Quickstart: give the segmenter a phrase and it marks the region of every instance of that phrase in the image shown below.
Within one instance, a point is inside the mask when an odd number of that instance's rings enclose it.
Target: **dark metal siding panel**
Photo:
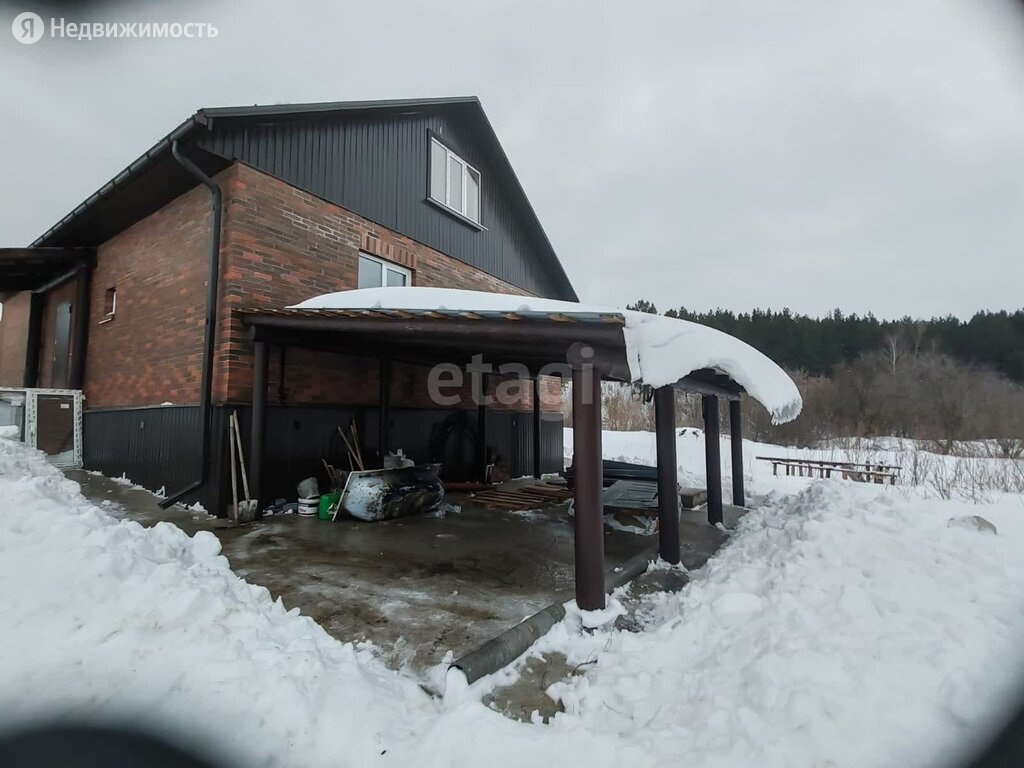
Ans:
[[[230,159],[237,159],[489,273],[501,279],[542,296],[561,297],[560,282],[544,255],[545,249],[528,218],[519,197],[501,171],[500,165],[468,128],[466,122],[445,115],[416,113],[401,115],[352,115],[343,120],[291,121],[254,125],[218,124],[201,142],[206,149]],[[427,203],[428,135],[433,132],[481,173],[481,216],[485,231],[479,231]]]
[[[86,411],[83,417],[84,466],[112,477],[125,476],[133,482],[154,492],[163,488],[166,493],[172,493],[197,479],[201,470],[199,452],[200,419],[198,406],[184,407],[163,407]]]
[[[200,471],[200,412],[198,406],[152,407],[85,411],[83,429],[85,467],[115,478],[123,475],[149,490],[172,493],[198,479]],[[363,441],[364,458],[370,463],[377,444],[377,417],[375,408],[272,407],[268,408],[264,473],[265,493],[271,498],[295,499],[295,485],[304,478],[315,474],[321,483],[327,482],[321,466],[321,457],[340,467],[348,469],[344,446],[337,435],[336,426],[347,426],[354,416]],[[510,462],[513,477],[532,473],[532,421],[529,413],[488,411],[488,443]],[[186,503],[199,502],[211,513],[223,515],[230,500],[230,480],[227,444],[227,416],[231,409],[216,407],[211,410],[210,478],[205,488],[185,499]],[[430,461],[429,440],[433,427],[451,415],[451,411],[430,409],[392,409],[391,440],[416,462]],[[542,471],[555,473],[562,469],[562,421],[542,420]],[[249,447],[250,408],[238,407],[243,445]]]
[[[532,451],[533,423],[531,414],[527,412],[488,410],[487,429],[488,445],[498,452],[509,467],[512,478],[533,475]],[[563,422],[557,414],[546,414],[541,423],[541,469],[543,473],[555,473],[563,470]]]

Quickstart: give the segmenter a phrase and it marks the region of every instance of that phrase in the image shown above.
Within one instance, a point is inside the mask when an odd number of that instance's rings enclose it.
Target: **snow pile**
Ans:
[[[696,768],[735,766],[931,766],[980,739],[1006,695],[1016,687],[1024,632],[1024,507],[1019,496],[985,507],[910,498],[879,486],[802,481],[804,490],[749,513],[727,547],[678,595],[650,595],[642,615],[654,617],[643,634],[619,633],[606,624],[619,609],[614,602],[603,614],[570,613],[535,649],[562,651],[585,673],[552,686],[567,708],[548,725],[514,723],[478,703],[490,680],[452,690],[442,703],[427,698],[413,681],[385,669],[368,651],[332,640],[318,626],[232,574],[212,534],[187,535],[167,524],[148,529],[110,517],[91,505],[36,450],[0,439],[0,611],[0,725],[7,727],[57,713],[153,724],[217,744],[243,765],[519,766],[530,765],[644,766],[681,763]],[[998,528],[998,535],[952,526],[947,521],[980,512]]]
[[[656,616],[648,633],[578,632],[565,622],[536,645],[537,652],[566,652],[570,665],[591,662],[586,675],[556,689],[574,716],[573,727],[614,735],[640,749],[646,763],[683,762],[690,766],[927,765],[958,756],[994,728],[1019,687],[1024,629],[1024,529],[1020,497],[981,510],[999,526],[999,536],[947,527],[949,517],[979,508],[949,502],[909,501],[876,487],[819,481],[797,496],[750,514],[730,543],[680,595],[652,598]]]
[[[615,314],[623,316],[625,321],[623,332],[632,379],[657,387],[673,383],[696,370],[707,368],[717,369],[727,374],[768,409],[776,423],[787,422],[797,417],[802,407],[802,400],[795,384],[784,371],[762,353],[734,337],[709,327],[683,320],[645,313],[549,299],[451,289],[415,287],[395,287],[341,291],[312,298],[290,308],[311,309],[382,309],[586,313]]]
[[[313,621],[272,601],[267,589],[247,584],[232,573],[214,535],[203,531],[190,538],[173,525],[162,523],[151,529],[112,518],[83,499],[75,485],[25,445],[0,439],[0,601],[4,628],[0,637],[0,710],[6,727],[61,713],[83,718],[120,718],[188,735],[203,734],[234,754],[248,755],[247,763],[321,765],[331,755],[365,765],[407,732],[417,713],[434,712],[435,706],[414,683],[385,669],[368,651],[335,641]],[[317,720],[322,711],[330,721]]]

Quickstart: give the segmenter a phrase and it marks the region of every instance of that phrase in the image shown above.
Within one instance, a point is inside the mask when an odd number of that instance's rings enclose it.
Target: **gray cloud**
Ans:
[[[0,123],[4,183],[0,187],[0,232],[5,245],[31,241],[197,107],[217,105],[463,94],[479,95],[582,299],[620,305],[642,296],[668,306],[750,308],[756,305],[819,313],[835,308],[886,315],[970,314],[977,309],[1020,307],[1024,276],[1024,141],[1024,29],[1013,5],[906,2],[648,3],[340,3],[315,0],[294,3],[238,1],[215,4],[99,5],[85,12],[62,11],[68,19],[211,21],[221,29],[216,41],[44,41],[34,46],[19,46],[0,28],[0,80],[6,119]]]

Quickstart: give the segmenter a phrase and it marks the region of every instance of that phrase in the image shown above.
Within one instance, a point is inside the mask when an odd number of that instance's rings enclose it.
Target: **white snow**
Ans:
[[[88,503],[38,451],[0,439],[0,715],[0,728],[59,713],[155,724],[221,747],[244,765],[555,765],[820,766],[935,765],[982,739],[1018,680],[1024,631],[1024,499],[1009,495],[985,506],[926,499],[908,489],[757,475],[750,485],[761,501],[726,546],[681,593],[646,597],[648,626],[639,634],[616,631],[608,623],[621,608],[588,614],[573,610],[532,652],[564,651],[584,674],[551,687],[566,707],[549,725],[515,723],[481,705],[480,694],[508,674],[467,686],[454,677],[443,701],[428,699],[415,681],[384,669],[368,647],[338,643],[313,623],[232,574],[212,534],[190,538],[166,523],[150,529],[115,519]],[[605,456],[624,455],[641,442],[638,435],[603,434]],[[980,513],[998,527],[998,535],[948,525],[948,519]]]
[[[413,682],[389,672],[368,651],[335,641],[310,619],[288,611],[262,587],[247,584],[232,573],[214,535],[204,531],[191,538],[167,522],[146,530],[136,523],[117,520],[85,501],[74,484],[24,444],[0,439],[0,601],[4,628],[0,637],[0,717],[7,728],[57,714],[89,719],[118,718],[204,740],[246,757],[245,764],[325,765],[331,756],[364,765],[408,730],[407,717],[435,707]]]
[[[585,313],[618,314],[625,319],[623,332],[632,379],[657,387],[673,383],[698,369],[713,368],[727,374],[767,408],[776,423],[791,421],[800,413],[802,402],[797,386],[782,369],[762,353],[736,338],[712,328],[683,320],[639,312],[549,299],[453,289],[417,287],[397,287],[341,291],[315,297],[288,308],[311,309],[384,309]]]

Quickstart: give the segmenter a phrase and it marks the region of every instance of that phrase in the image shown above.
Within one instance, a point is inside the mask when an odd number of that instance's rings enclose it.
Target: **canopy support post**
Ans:
[[[488,483],[488,474],[487,470],[488,462],[487,439],[487,389],[488,381],[486,373],[480,373],[479,387],[475,395],[478,404],[477,413],[477,436],[476,455],[477,473],[480,482]]]
[[[596,610],[605,608],[603,506],[601,384],[600,377],[591,363],[572,369],[573,396],[573,437],[575,477],[574,500],[575,574],[576,601],[580,610]]]
[[[703,395],[702,400],[705,429],[705,447],[707,490],[707,504],[708,520],[710,524],[715,525],[723,523],[723,512],[720,443],[720,425],[718,401],[718,397],[713,395]]]
[[[542,475],[541,468],[541,389],[539,376],[534,376],[532,383],[533,393],[532,430],[532,451],[533,475],[535,479],[540,479]]]
[[[671,386],[663,386],[654,391],[656,438],[658,495],[659,535],[659,553],[662,559],[673,565],[680,563],[679,518],[679,497],[677,475],[677,463],[675,433],[675,389]]]
[[[729,401],[732,474],[732,483],[733,505],[740,507],[745,505],[742,423],[741,416],[741,403],[738,399]]]
[[[249,475],[251,496],[257,502],[256,516],[261,518],[264,507],[261,497],[262,466],[264,456],[266,409],[267,404],[268,358],[267,342],[259,340],[254,342],[253,385],[250,437]]]
[[[379,362],[379,377],[378,438],[381,466],[384,467],[384,461],[389,449],[390,405],[391,373],[391,359],[382,357]]]

